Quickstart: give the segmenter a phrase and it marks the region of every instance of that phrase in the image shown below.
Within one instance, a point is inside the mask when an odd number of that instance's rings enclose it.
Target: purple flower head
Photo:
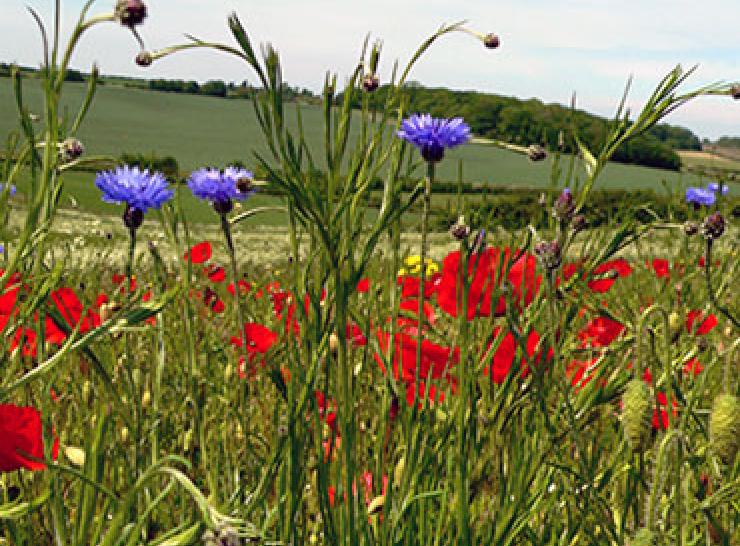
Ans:
[[[726,184],[721,184],[714,182],[708,184],[707,188],[711,191],[715,193],[720,193],[720,195],[726,195],[729,191],[729,186]]]
[[[704,206],[710,207],[715,203],[716,197],[714,192],[708,189],[695,187],[687,187],[685,198],[687,203],[693,204],[695,207]]]
[[[125,165],[110,171],[104,171],[97,174],[95,184],[103,193],[102,200],[111,203],[126,203],[129,208],[145,213],[150,209],[158,209],[173,196],[174,192],[170,189],[167,181],[161,173],[157,172],[150,173],[149,170],[140,170],[137,166],[131,167]]]
[[[433,118],[430,114],[414,115],[402,121],[401,127],[397,134],[398,137],[409,142],[418,148],[425,161],[430,162],[438,162],[443,158],[444,150],[466,143],[471,137],[470,127],[459,117],[451,119]]]
[[[10,185],[9,190],[8,188],[8,193],[11,197],[15,195],[17,191],[17,189],[15,185]],[[5,185],[2,183],[0,183],[0,193],[1,195],[4,191]]]
[[[254,192],[252,183],[253,175],[250,171],[234,167],[228,167],[222,171],[214,168],[203,168],[192,172],[188,180],[188,186],[194,195],[200,199],[210,201],[218,212],[230,212],[233,199],[240,201],[250,197]]]

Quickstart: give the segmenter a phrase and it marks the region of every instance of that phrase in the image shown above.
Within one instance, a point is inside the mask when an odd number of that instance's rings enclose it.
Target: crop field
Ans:
[[[326,105],[333,133],[325,139],[321,107],[303,109],[304,137],[296,132],[294,104],[283,105],[279,59],[268,46],[259,51],[235,14],[227,22],[234,41],[211,53],[236,55],[264,86],[259,103],[267,132],[257,126],[250,103],[102,86],[77,135],[55,120],[76,117],[84,88],[64,81],[66,55],[53,55],[37,80],[25,80],[27,105],[40,120],[17,119],[8,78],[0,81],[0,135],[26,127],[12,152],[3,149],[0,171],[0,546],[737,546],[740,542],[740,243],[736,197],[719,184],[608,162],[615,149],[660,123],[665,113],[706,94],[740,97],[740,84],[718,84],[694,90],[680,65],[661,79],[643,108],[609,134],[603,151],[582,149],[571,170],[561,171],[535,147],[508,152],[474,140],[465,119],[407,115],[397,131],[365,108],[346,113]],[[92,173],[89,157],[127,152],[175,156],[183,171],[178,181],[128,164]],[[119,0],[113,14],[81,19],[76,34],[110,21],[133,30],[147,18],[143,0]],[[506,54],[496,35],[475,32],[459,24],[441,26],[409,61],[408,69],[447,33],[481,42],[481,54]],[[357,78],[343,92],[374,93],[379,44],[363,53]],[[269,150],[280,171],[270,179],[279,194],[260,193],[247,167]],[[662,189],[667,189],[652,208],[595,188]],[[387,86],[389,116],[407,100],[408,86]],[[156,75],[158,55],[188,55],[188,48],[139,54]],[[461,160],[465,180],[478,184],[459,196],[452,192]],[[327,159],[318,173],[297,149]],[[503,199],[492,206],[489,185]]]
[[[208,165],[225,165],[237,159],[248,165],[254,163],[253,152],[267,155],[251,102],[148,91],[123,87],[103,86],[98,91],[88,119],[78,136],[91,154],[109,154],[117,157],[124,152],[156,153],[161,156],[173,155],[185,171]],[[536,188],[549,184],[551,160],[533,164],[520,155],[483,144],[472,144],[465,148],[451,151],[447,162],[440,166],[439,179],[457,180],[457,160],[462,160],[465,181],[508,187]],[[658,188],[664,180],[670,185],[693,182],[692,178],[670,171],[613,163],[608,166],[599,181],[599,188]],[[0,79],[0,138],[17,128],[17,116],[10,79]],[[303,105],[301,109],[305,134],[310,148],[318,153],[323,140],[323,115],[319,106]],[[40,111],[41,93],[37,80],[29,79],[24,82],[26,99],[31,111]],[[83,102],[85,84],[71,83],[65,87],[65,103],[71,108]],[[288,104],[286,116],[289,128],[296,129],[295,104]]]

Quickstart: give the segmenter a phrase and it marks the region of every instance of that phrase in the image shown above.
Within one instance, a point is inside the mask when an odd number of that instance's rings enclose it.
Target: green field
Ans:
[[[154,92],[121,87],[103,86],[99,90],[89,116],[79,135],[90,153],[119,155],[124,152],[156,153],[176,157],[182,169],[189,170],[210,164],[217,165],[240,159],[247,164],[254,164],[253,151],[266,152],[251,104],[246,101]],[[452,180],[456,178],[458,158],[463,160],[465,179],[475,182],[512,187],[540,187],[549,183],[550,160],[535,164],[520,155],[479,144],[472,144],[448,153],[450,158],[439,166],[439,178]],[[674,185],[687,177],[674,172],[629,165],[613,164],[607,168],[599,182],[600,188],[653,188],[664,180]],[[2,138],[18,126],[10,79],[0,79],[0,134]],[[306,137],[317,149],[323,141],[322,113],[318,107],[304,106],[302,112]],[[39,112],[41,95],[37,80],[24,80],[26,100],[32,111]],[[66,92],[71,115],[84,96],[85,87],[81,84],[67,84]],[[287,105],[289,122],[295,125],[295,105]]]

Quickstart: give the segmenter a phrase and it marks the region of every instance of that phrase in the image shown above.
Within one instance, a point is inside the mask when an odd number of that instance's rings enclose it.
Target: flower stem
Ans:
[[[224,234],[231,265],[231,275],[233,284],[239,334],[242,339],[242,347],[244,355],[246,355],[246,336],[244,330],[244,326],[243,315],[241,305],[240,291],[238,283],[239,279],[239,274],[234,245],[229,222],[226,214],[220,214],[221,220],[221,227]]]

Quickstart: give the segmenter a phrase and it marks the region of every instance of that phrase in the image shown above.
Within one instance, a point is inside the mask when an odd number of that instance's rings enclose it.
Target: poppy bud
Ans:
[[[85,153],[85,146],[77,139],[71,137],[64,140],[61,144],[60,154],[63,161],[68,162],[78,159]]]
[[[396,466],[394,472],[394,484],[398,487],[400,486],[402,481],[405,469],[405,456],[402,456]]]
[[[85,380],[83,384],[82,392],[82,396],[84,403],[89,405],[91,400],[92,385],[91,384],[89,380]]]
[[[485,35],[483,39],[483,43],[486,48],[491,49],[497,49],[500,45],[500,37],[494,33],[490,33]]]
[[[368,514],[373,515],[377,514],[383,511],[385,500],[385,495],[381,495],[376,497],[372,500],[368,506]]]
[[[129,437],[129,429],[125,426],[121,428],[120,432],[120,436],[121,442],[125,444],[128,441]]]
[[[527,154],[530,160],[534,162],[542,161],[547,158],[547,153],[544,147],[538,144],[531,144],[527,149]]]
[[[626,439],[633,451],[638,452],[644,451],[647,447],[647,442],[650,437],[651,423],[651,406],[649,389],[645,383],[639,378],[635,378],[628,383],[622,398],[623,409],[622,410],[622,424]]]
[[[654,546],[656,542],[655,536],[653,532],[646,528],[643,528],[638,531],[634,537],[630,542],[630,546]]]
[[[670,333],[674,336],[680,333],[683,327],[683,322],[680,314],[674,311],[675,312],[670,313],[669,318],[669,325]]]
[[[141,24],[142,24],[147,15],[147,9],[142,0],[119,0],[115,9],[115,16],[122,25],[132,28]]]
[[[329,346],[332,353],[336,354],[339,348],[339,339],[337,335],[337,334],[332,332],[330,335],[329,340]]]
[[[153,58],[150,52],[142,51],[135,57],[135,62],[137,66],[144,67],[149,67],[153,62]]]
[[[129,205],[127,205],[123,217],[123,221],[125,226],[131,230],[136,230],[142,225],[144,216],[143,212],[139,209],[133,208]]]
[[[714,212],[707,217],[704,221],[701,228],[702,234],[706,239],[711,240],[717,239],[724,233],[725,225],[725,221],[720,212]]]
[[[85,463],[85,451],[79,448],[68,446],[64,450],[65,457],[75,466],[79,467],[83,467]]]
[[[370,93],[374,92],[379,86],[379,79],[377,75],[369,73],[363,77],[362,82],[362,86],[365,92]]]
[[[727,465],[733,465],[740,442],[740,399],[730,394],[721,394],[715,399],[709,421],[709,435],[711,448]]]
[[[192,429],[188,429],[185,433],[185,434],[183,438],[183,451],[186,453],[190,452],[191,446],[192,448],[193,436],[193,431]]]
[[[142,408],[148,408],[151,403],[152,397],[151,392],[147,389],[146,389],[143,394],[141,400],[141,404]]]

